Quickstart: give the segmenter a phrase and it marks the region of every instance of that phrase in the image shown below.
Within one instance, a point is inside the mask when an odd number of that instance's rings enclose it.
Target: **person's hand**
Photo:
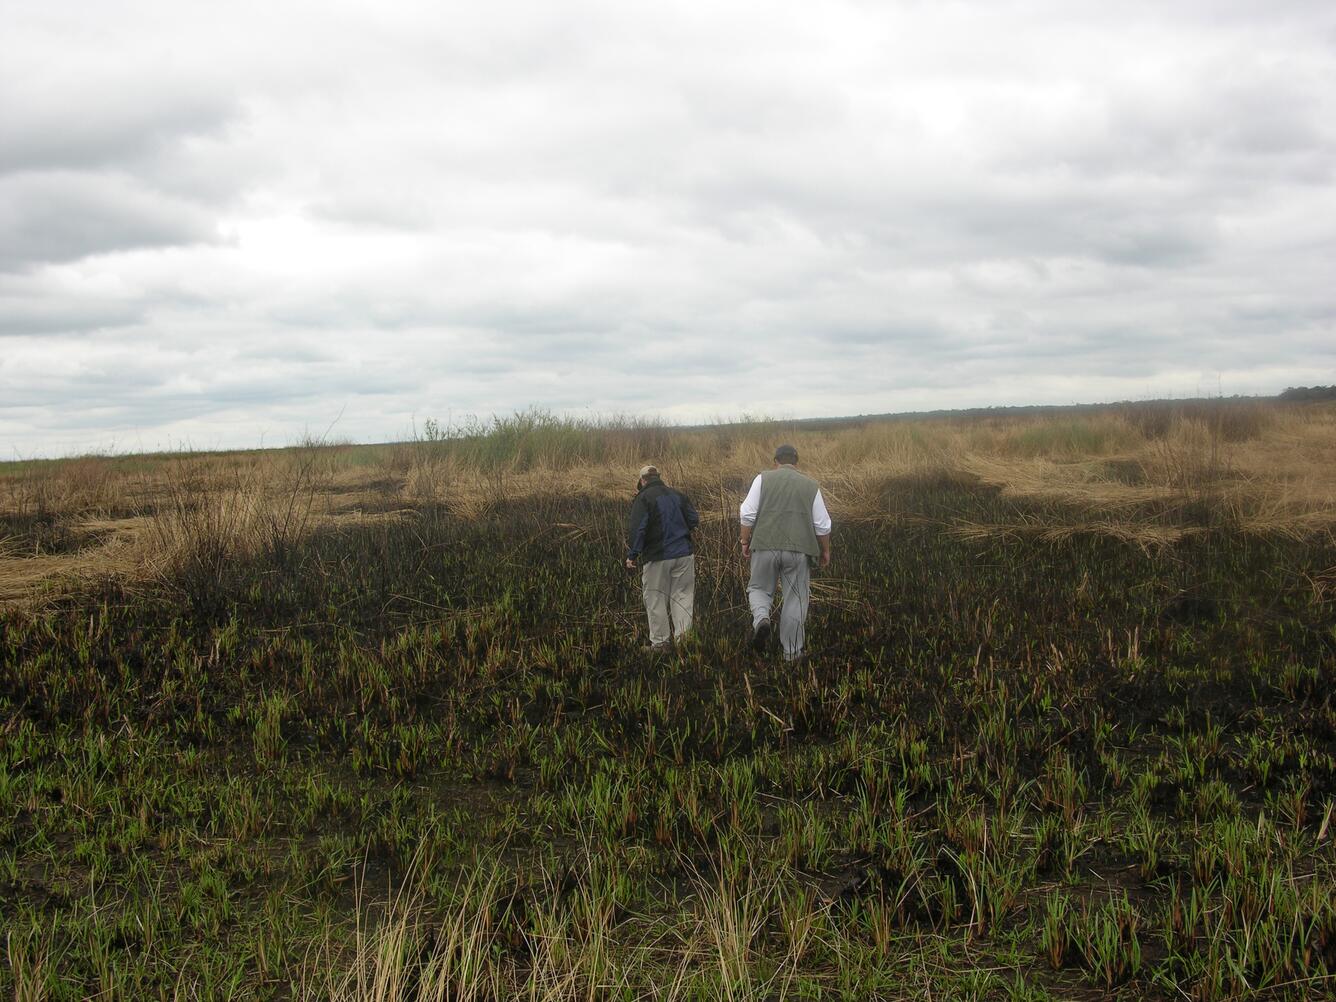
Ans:
[[[744,559],[749,560],[751,555],[751,550],[750,545],[747,541],[742,544],[742,552]]]
[[[634,570],[636,565],[634,559],[628,558],[624,561],[626,569],[630,570]]]
[[[822,569],[828,567],[831,561],[831,552],[827,550],[821,553],[819,564]]]

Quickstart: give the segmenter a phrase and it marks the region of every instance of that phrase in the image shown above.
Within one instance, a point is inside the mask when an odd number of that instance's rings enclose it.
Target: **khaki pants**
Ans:
[[[754,627],[763,620],[769,619],[776,589],[782,583],[783,596],[779,624],[779,638],[784,657],[792,660],[801,654],[804,644],[805,622],[810,602],[810,568],[807,556],[802,553],[782,550],[752,551],[748,596]]]
[[[644,602],[648,618],[650,644],[666,644],[673,635],[681,639],[692,628],[694,597],[694,554],[678,558],[647,562],[642,565],[642,586]]]

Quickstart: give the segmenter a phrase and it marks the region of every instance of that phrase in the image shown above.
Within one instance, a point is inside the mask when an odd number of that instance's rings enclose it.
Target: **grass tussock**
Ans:
[[[297,997],[311,1002],[496,1001],[507,999],[566,1002],[610,997],[674,1002],[695,999],[748,1000],[808,997],[794,991],[800,981],[808,993],[826,977],[803,971],[811,954],[843,945],[831,921],[831,905],[805,888],[788,885],[780,873],[760,873],[742,860],[720,858],[707,874],[689,868],[689,906],[671,918],[631,913],[619,899],[620,881],[593,854],[597,841],[586,832],[579,858],[562,875],[544,871],[518,890],[509,884],[504,867],[493,858],[479,859],[451,890],[448,904],[433,904],[429,890],[429,867],[418,856],[400,887],[377,899],[367,899],[359,888],[351,938],[340,928],[328,927],[302,966]]]

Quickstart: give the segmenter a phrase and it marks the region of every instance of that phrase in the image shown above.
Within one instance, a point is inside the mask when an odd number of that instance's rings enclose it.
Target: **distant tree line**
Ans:
[[[1237,408],[1274,400],[1294,402],[1336,400],[1336,385],[1330,386],[1290,387],[1274,397],[1267,395],[1229,395],[1114,401],[1091,403],[1012,405],[881,413],[819,418],[781,419],[744,415],[740,421],[686,426],[681,426],[680,431],[763,424],[772,425],[777,433],[782,429],[800,429],[812,431],[831,431],[874,423],[944,418],[959,420],[984,420],[1031,416],[1072,417],[1118,410],[1136,413],[1138,422],[1146,415],[1160,414],[1160,425],[1177,414],[1200,417],[1231,409],[1240,413]]]
[[[1300,401],[1331,400],[1336,399],[1336,386],[1289,387],[1279,394],[1279,399],[1286,401]]]

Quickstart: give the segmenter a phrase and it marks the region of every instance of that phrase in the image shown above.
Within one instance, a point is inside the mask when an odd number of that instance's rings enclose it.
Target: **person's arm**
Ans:
[[[831,542],[832,522],[819,489],[814,497],[813,508],[813,525],[820,548],[820,567],[827,567],[831,560]]]
[[[750,559],[750,542],[759,510],[762,479],[758,474],[752,484],[748,494],[740,506],[740,540],[744,559]]]
[[[681,502],[684,518],[689,531],[694,531],[699,525],[700,519],[697,511],[688,497],[684,494],[679,494]]]
[[[648,507],[644,502],[644,494],[637,496],[633,504],[628,524],[628,538],[625,564],[628,569],[634,568],[636,560],[643,548],[649,521],[649,512]]]

